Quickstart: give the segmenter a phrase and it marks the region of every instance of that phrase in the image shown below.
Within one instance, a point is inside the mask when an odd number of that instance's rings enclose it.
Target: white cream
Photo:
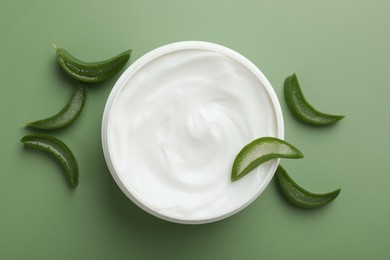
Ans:
[[[110,170],[118,184],[130,199],[150,213],[170,221],[185,223],[202,223],[217,220],[233,214],[253,201],[264,189],[272,177],[277,165],[277,160],[266,163],[234,184],[230,180],[231,168],[235,157],[244,145],[257,138],[264,136],[275,136],[283,139],[283,128],[282,117],[278,101],[269,83],[259,70],[245,58],[229,49],[217,45],[200,42],[183,42],[159,48],[143,57],[131,66],[122,76],[115,86],[108,102],[103,120],[103,147]]]

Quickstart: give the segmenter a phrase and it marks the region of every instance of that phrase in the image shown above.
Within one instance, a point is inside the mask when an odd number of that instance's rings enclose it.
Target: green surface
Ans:
[[[390,69],[390,1],[340,0],[322,1],[209,1],[85,1],[0,1],[0,90],[1,145],[0,152],[0,259],[202,259],[390,259],[390,226],[388,222],[390,212],[389,193],[390,174],[387,162],[389,142],[390,122],[388,114],[390,90],[388,76]],[[59,69],[52,46],[53,41],[81,59],[94,61],[109,58],[121,51],[133,48],[131,62],[156,47],[181,40],[204,40],[221,44],[240,52],[256,64],[269,79],[280,99],[285,118],[286,140],[296,145],[305,155],[305,159],[297,161],[284,160],[283,165],[297,183],[317,194],[342,187],[339,197],[329,205],[317,210],[302,210],[289,205],[281,196],[274,181],[254,203],[239,214],[217,223],[189,226],[165,222],[143,212],[125,197],[114,182],[106,166],[101,149],[100,124],[105,102],[117,77],[89,88],[87,104],[77,121],[69,127],[52,133],[68,145],[78,159],[80,171],[79,186],[74,190],[69,188],[58,164],[49,157],[23,147],[19,140],[23,135],[33,132],[20,126],[60,110],[71,95],[74,82]],[[283,81],[294,72],[298,74],[307,99],[320,110],[347,116],[336,125],[324,128],[312,127],[297,122],[288,111],[283,98]]]

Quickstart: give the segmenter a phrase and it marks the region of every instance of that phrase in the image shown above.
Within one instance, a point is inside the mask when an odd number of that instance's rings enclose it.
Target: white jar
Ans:
[[[244,145],[260,137],[271,136],[283,139],[284,131],[282,114],[278,99],[270,83],[259,69],[247,59],[231,49],[212,43],[191,41],[170,44],[151,51],[132,64],[121,76],[110,93],[104,112],[102,124],[102,140],[104,155],[111,174],[122,191],[136,204],[149,213],[166,220],[179,223],[194,224],[213,222],[230,216],[244,208],[257,198],[270,182],[279,163],[278,158],[264,163],[242,179],[232,183],[230,179],[232,165],[235,157]]]

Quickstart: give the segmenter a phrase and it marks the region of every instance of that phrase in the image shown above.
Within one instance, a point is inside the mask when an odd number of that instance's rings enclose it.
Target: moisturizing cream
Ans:
[[[236,213],[252,202],[265,188],[271,179],[278,164],[278,159],[265,163],[237,182],[232,183],[230,179],[232,165],[236,155],[246,144],[259,137],[268,136],[283,138],[284,133],[282,115],[277,98],[269,82],[256,66],[238,53],[219,45],[203,42],[180,42],[161,47],[143,56],[125,71],[114,87],[107,102],[103,118],[102,131],[103,150],[109,169],[120,188],[133,202],[151,214],[169,221],[192,224],[216,221]]]

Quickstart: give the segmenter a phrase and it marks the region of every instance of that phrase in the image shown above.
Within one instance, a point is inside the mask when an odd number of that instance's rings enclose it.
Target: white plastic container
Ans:
[[[279,163],[278,158],[265,163],[243,178],[235,182],[230,181],[231,168],[235,157],[242,147],[253,140],[265,136],[284,137],[284,130],[282,114],[278,100],[270,83],[259,69],[247,59],[233,50],[216,44],[205,42],[190,41],[170,44],[156,49],[146,54],[131,65],[121,76],[112,89],[105,108],[102,123],[102,142],[104,154],[108,167],[115,181],[128,198],[141,208],[153,215],[171,222],[190,224],[198,224],[216,221],[235,214],[250,204],[260,195],[270,182]]]

